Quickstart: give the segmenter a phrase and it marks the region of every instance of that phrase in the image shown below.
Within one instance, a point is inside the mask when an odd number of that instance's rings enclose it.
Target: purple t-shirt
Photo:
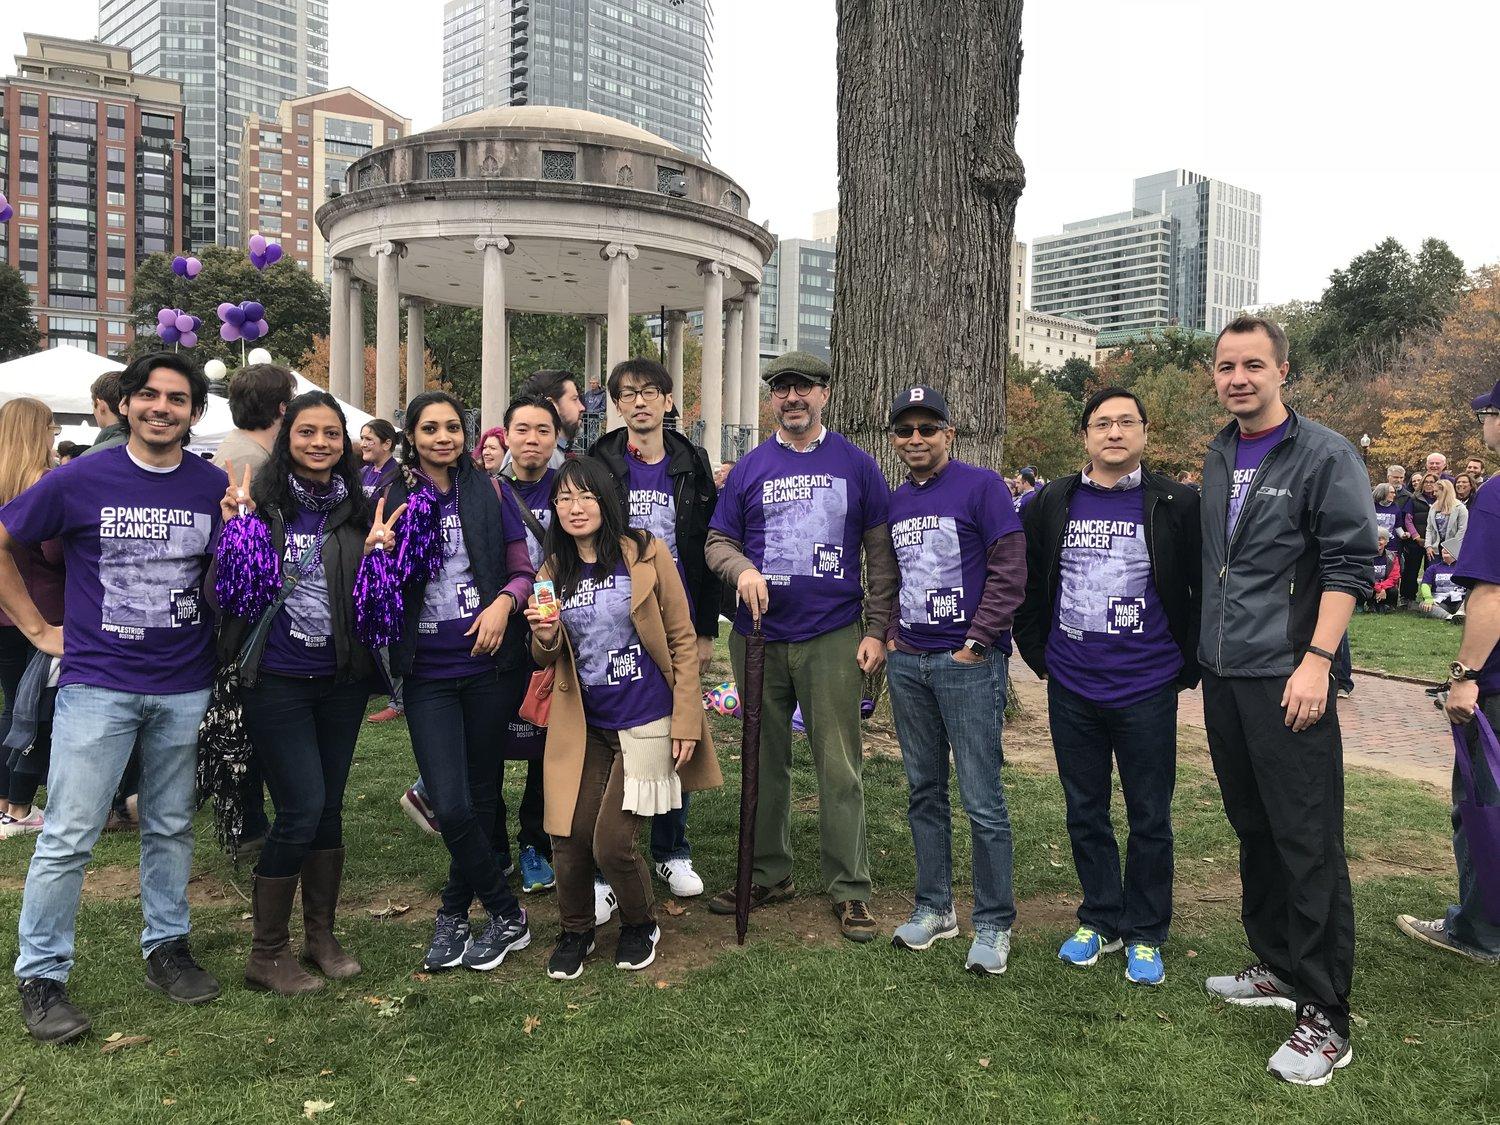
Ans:
[[[580,580],[577,590],[561,602],[561,619],[573,648],[587,723],[601,729],[622,730],[647,724],[672,714],[673,696],[662,673],[641,642],[630,615],[632,584],[628,569],[622,561],[612,574],[600,576],[596,567]]]
[[[1279,425],[1254,437],[1238,436],[1236,445],[1235,466],[1229,496],[1226,539],[1232,539],[1243,504],[1256,474],[1268,453],[1284,438],[1291,421],[1289,417]]]
[[[1386,551],[1377,553],[1373,561],[1373,582],[1377,584],[1385,580],[1390,571],[1394,555],[1394,548],[1388,546]]]
[[[1453,577],[1462,586],[1471,586],[1477,583],[1500,584],[1500,485],[1492,479],[1485,482],[1471,498],[1463,550],[1453,569]],[[1482,667],[1478,683],[1480,691],[1485,694],[1500,691],[1500,644],[1496,644]]]
[[[332,676],[336,670],[336,651],[334,643],[329,595],[324,562],[312,565],[310,557],[317,552],[322,515],[297,507],[286,523],[287,540],[281,563],[283,576],[298,575],[297,583],[269,627],[261,663],[262,670],[289,676],[310,677]]]
[[[412,675],[430,679],[451,679],[474,675],[494,667],[495,656],[472,656],[475,636],[466,635],[483,608],[482,596],[466,545],[459,512],[458,490],[439,495],[444,548],[440,572],[427,584],[418,620]],[[522,540],[525,529],[511,504],[501,504],[504,541],[508,543]],[[480,477],[472,487],[491,487],[489,480]]]
[[[1440,561],[1430,564],[1423,573],[1422,583],[1428,586],[1432,592],[1434,600],[1439,604],[1461,602],[1465,596],[1464,584],[1455,580],[1459,565],[1457,559],[1453,565]],[[1472,558],[1466,549],[1464,558]],[[1470,579],[1474,580],[1487,581],[1487,579]]]
[[[372,465],[366,464],[361,469],[360,476],[363,492],[367,499],[371,499],[393,479],[399,470],[397,460],[393,457],[388,459],[382,467],[378,469]]]
[[[771,437],[736,463],[725,482],[710,528],[738,542],[769,587],[769,608],[761,622],[766,641],[800,642],[843,628],[859,619],[863,595],[860,579],[861,542],[864,532],[887,522],[890,490],[874,459],[840,435],[828,431],[815,449],[799,454]],[[748,609],[739,607],[734,628],[747,635],[753,628]]]
[[[209,688],[214,669],[212,617],[205,603],[203,580],[221,518],[219,506],[228,482],[224,471],[197,456],[185,454],[178,467],[161,474],[135,464],[123,444],[54,469],[0,510],[0,522],[17,541],[33,544],[59,537],[63,542],[66,576],[60,685],[80,684],[138,694],[173,694]]]
[[[1036,499],[1037,489],[1034,487],[1025,491],[1013,498],[1013,508],[1015,513],[1019,516],[1024,515],[1025,509]]]
[[[920,485],[907,481],[894,492],[889,505],[890,530],[901,578],[897,610],[899,640],[905,647],[924,652],[953,651],[962,646],[983,593],[989,550],[1001,536],[1022,531],[1020,521],[1001,478],[993,471],[951,460],[941,473]],[[1010,633],[1007,629],[994,640],[999,651],[1010,653]]]
[[[551,527],[552,512],[549,502],[556,473],[555,469],[548,468],[537,482],[525,482],[513,479],[509,482],[520,502],[526,506],[544,530]],[[529,526],[523,525],[530,560],[534,569],[539,570],[542,564],[543,546]]]
[[[1056,608],[1044,653],[1049,674],[1064,687],[1104,708],[1126,707],[1155,695],[1175,679],[1182,667],[1182,652],[1173,639],[1154,582],[1146,534],[1144,489],[1106,490],[1082,482],[1071,499],[1061,557]]]
[[[1404,505],[1393,503],[1385,505],[1376,504],[1374,508],[1376,516],[1377,530],[1382,529],[1387,532],[1389,543],[1393,546],[1400,542],[1397,533],[1397,528],[1404,528],[1406,509]]]
[[[628,457],[628,522],[631,527],[648,531],[653,537],[663,542],[674,561],[688,597],[690,614],[693,610],[692,595],[688,587],[685,569],[678,553],[676,538],[676,509],[673,482],[669,472],[669,458],[664,457],[654,465],[648,465],[633,457]]]

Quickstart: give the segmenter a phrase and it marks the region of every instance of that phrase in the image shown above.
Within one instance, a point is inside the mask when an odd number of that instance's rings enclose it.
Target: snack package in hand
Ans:
[[[558,616],[560,610],[553,581],[548,580],[539,580],[534,585],[534,595],[536,607],[543,621],[549,621]]]

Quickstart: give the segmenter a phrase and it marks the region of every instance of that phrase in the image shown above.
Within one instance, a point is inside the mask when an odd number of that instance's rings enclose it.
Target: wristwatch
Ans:
[[[986,654],[989,646],[982,642],[972,638],[966,640],[963,647],[967,649],[977,657],[983,658]]]
[[[1467,666],[1460,661],[1454,660],[1450,666],[1450,680],[1455,683],[1479,679],[1480,671]]]

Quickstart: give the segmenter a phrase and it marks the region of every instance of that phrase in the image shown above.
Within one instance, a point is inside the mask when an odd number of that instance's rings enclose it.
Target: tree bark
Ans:
[[[1001,471],[1005,431],[1005,368],[1011,334],[1010,276],[1015,207],[1024,185],[1024,167],[1014,148],[1020,67],[1022,0],[947,0],[938,4],[899,0],[838,0],[838,168],[840,183],[838,258],[832,337],[833,392],[828,424],[872,453],[893,478],[901,471],[885,435],[889,405],[896,392],[919,382],[935,387],[947,397],[958,433],[955,456]]]

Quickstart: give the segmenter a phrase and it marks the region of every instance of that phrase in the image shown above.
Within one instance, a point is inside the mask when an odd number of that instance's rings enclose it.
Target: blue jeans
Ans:
[[[1173,862],[1172,796],[1175,787],[1177,684],[1170,684],[1149,698],[1126,707],[1106,708],[1066,689],[1053,678],[1048,683],[1050,728],[1066,803],[1068,831],[1083,898],[1077,915],[1080,923],[1107,938],[1158,946],[1167,940],[1172,910]],[[1129,827],[1123,886],[1118,848],[1110,813],[1112,771],[1117,761]]]
[[[1452,813],[1453,845],[1458,875],[1459,903],[1448,908],[1445,927],[1457,944],[1489,955],[1500,955],[1500,926],[1485,919],[1480,888],[1476,879],[1467,839],[1463,830],[1457,804],[1462,784],[1455,767],[1453,782],[1454,809]],[[1466,732],[1479,798],[1489,805],[1500,802],[1500,778],[1491,777],[1482,755],[1477,753],[1477,724],[1470,723]],[[1479,707],[1495,729],[1500,732],[1500,693],[1482,696]]]
[[[139,744],[142,762],[139,802],[140,834],[140,896],[145,925],[140,942],[144,953],[190,932],[186,887],[190,876],[196,796],[195,775],[199,726],[209,698],[209,689],[169,695],[142,695],[76,684],[62,687],[57,694],[46,818],[26,878],[19,924],[19,955],[14,967],[17,978],[47,977],[65,982],[74,964],[74,934],[84,872],[133,749]]]
[[[508,715],[514,715],[527,679],[488,671],[462,678],[434,679],[412,676],[404,680],[408,727],[419,772],[451,858],[448,880],[443,889],[441,912],[466,917],[476,896],[491,916],[514,918],[521,908],[506,882],[491,838],[495,824],[501,765],[501,741]]]
[[[681,808],[657,814],[651,818],[650,847],[653,860],[659,864],[674,859],[690,858],[691,849],[686,832],[690,793],[683,792]]]
[[[909,813],[916,863],[916,905],[944,914],[953,907],[949,767],[950,745],[964,807],[971,823],[975,926],[1009,930],[1015,919],[1012,835],[1001,777],[1003,720],[1005,705],[1008,656],[991,650],[979,664],[960,663],[948,652],[913,654],[896,651],[888,653],[887,674],[895,723],[910,788]]]

